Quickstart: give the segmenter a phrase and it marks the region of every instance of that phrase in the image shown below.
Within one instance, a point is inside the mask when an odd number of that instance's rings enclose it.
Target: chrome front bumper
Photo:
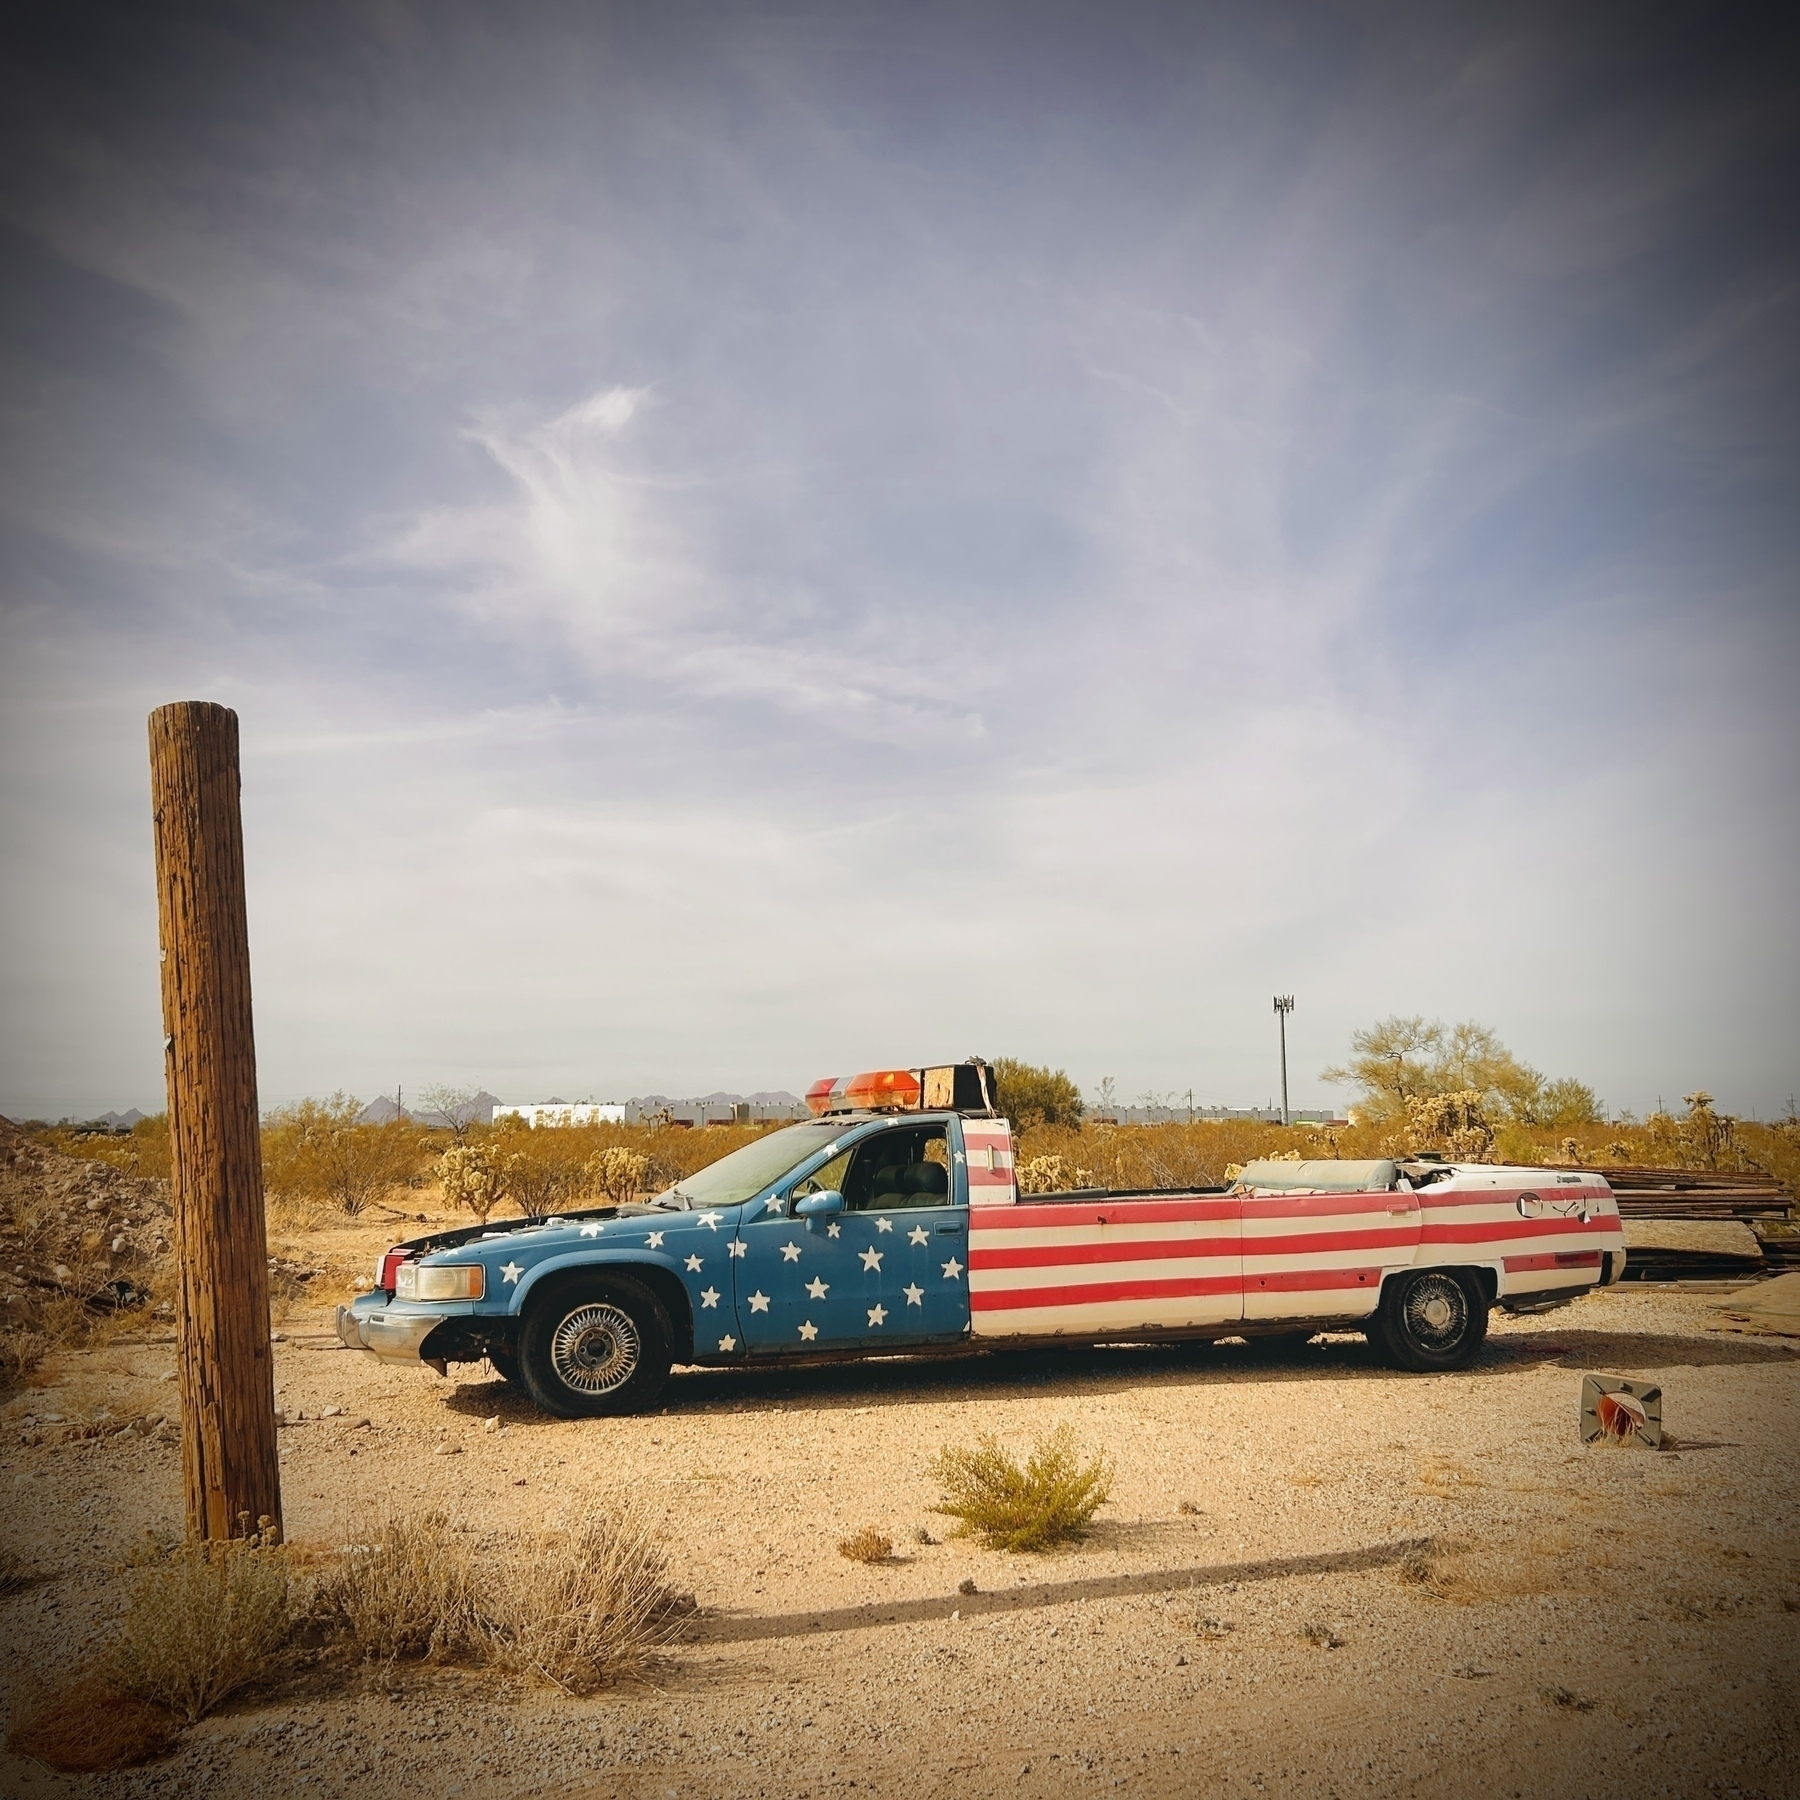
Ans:
[[[441,1315],[372,1310],[361,1314],[349,1306],[339,1305],[336,1314],[336,1331],[341,1341],[350,1349],[365,1351],[386,1362],[421,1362],[420,1351],[427,1337],[444,1321]]]

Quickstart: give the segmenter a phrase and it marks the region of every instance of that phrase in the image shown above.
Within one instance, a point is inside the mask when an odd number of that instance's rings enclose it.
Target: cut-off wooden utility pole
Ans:
[[[192,1536],[218,1540],[281,1524],[262,1178],[243,866],[237,716],[213,702],[180,702],[152,712],[149,727],[175,1245],[179,1285],[178,1334],[187,1528]]]

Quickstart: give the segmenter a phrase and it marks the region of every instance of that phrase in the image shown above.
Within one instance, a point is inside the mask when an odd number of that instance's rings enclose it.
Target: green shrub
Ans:
[[[1112,1474],[1102,1454],[1084,1464],[1072,1430],[1066,1425],[1037,1440],[1023,1468],[993,1436],[984,1434],[974,1449],[945,1447],[936,1459],[931,1472],[945,1489],[944,1498],[934,1510],[959,1520],[958,1535],[977,1535],[987,1547],[1017,1552],[1041,1550],[1082,1536],[1096,1511],[1109,1500]]]

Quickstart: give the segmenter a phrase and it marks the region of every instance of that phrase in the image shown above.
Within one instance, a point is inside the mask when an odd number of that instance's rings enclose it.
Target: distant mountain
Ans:
[[[443,1111],[432,1109],[401,1109],[391,1097],[383,1095],[370,1102],[358,1116],[361,1123],[388,1124],[400,1115],[412,1122],[433,1128],[446,1128],[453,1122]],[[455,1109],[455,1123],[460,1124],[476,1121],[486,1124],[492,1122],[493,1109],[501,1103],[500,1098],[483,1089]]]

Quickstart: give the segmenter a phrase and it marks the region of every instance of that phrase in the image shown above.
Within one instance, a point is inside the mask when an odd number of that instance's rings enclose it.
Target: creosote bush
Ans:
[[[984,1434],[974,1448],[947,1447],[940,1452],[930,1471],[946,1491],[935,1510],[960,1521],[957,1535],[977,1535],[988,1548],[1035,1552],[1082,1536],[1094,1515],[1110,1496],[1111,1472],[1100,1453],[1084,1464],[1072,1429],[1065,1425],[1037,1440],[1023,1468],[993,1435]]]
[[[124,1627],[106,1672],[122,1691],[164,1709],[190,1724],[202,1718],[228,1696],[271,1672],[289,1637],[294,1620],[290,1557],[266,1523],[259,1533],[224,1542],[189,1541],[169,1549],[149,1541],[134,1560]]]
[[[885,1561],[893,1552],[893,1543],[891,1539],[871,1525],[863,1527],[840,1542],[837,1547],[839,1554],[850,1560],[867,1564]]]

